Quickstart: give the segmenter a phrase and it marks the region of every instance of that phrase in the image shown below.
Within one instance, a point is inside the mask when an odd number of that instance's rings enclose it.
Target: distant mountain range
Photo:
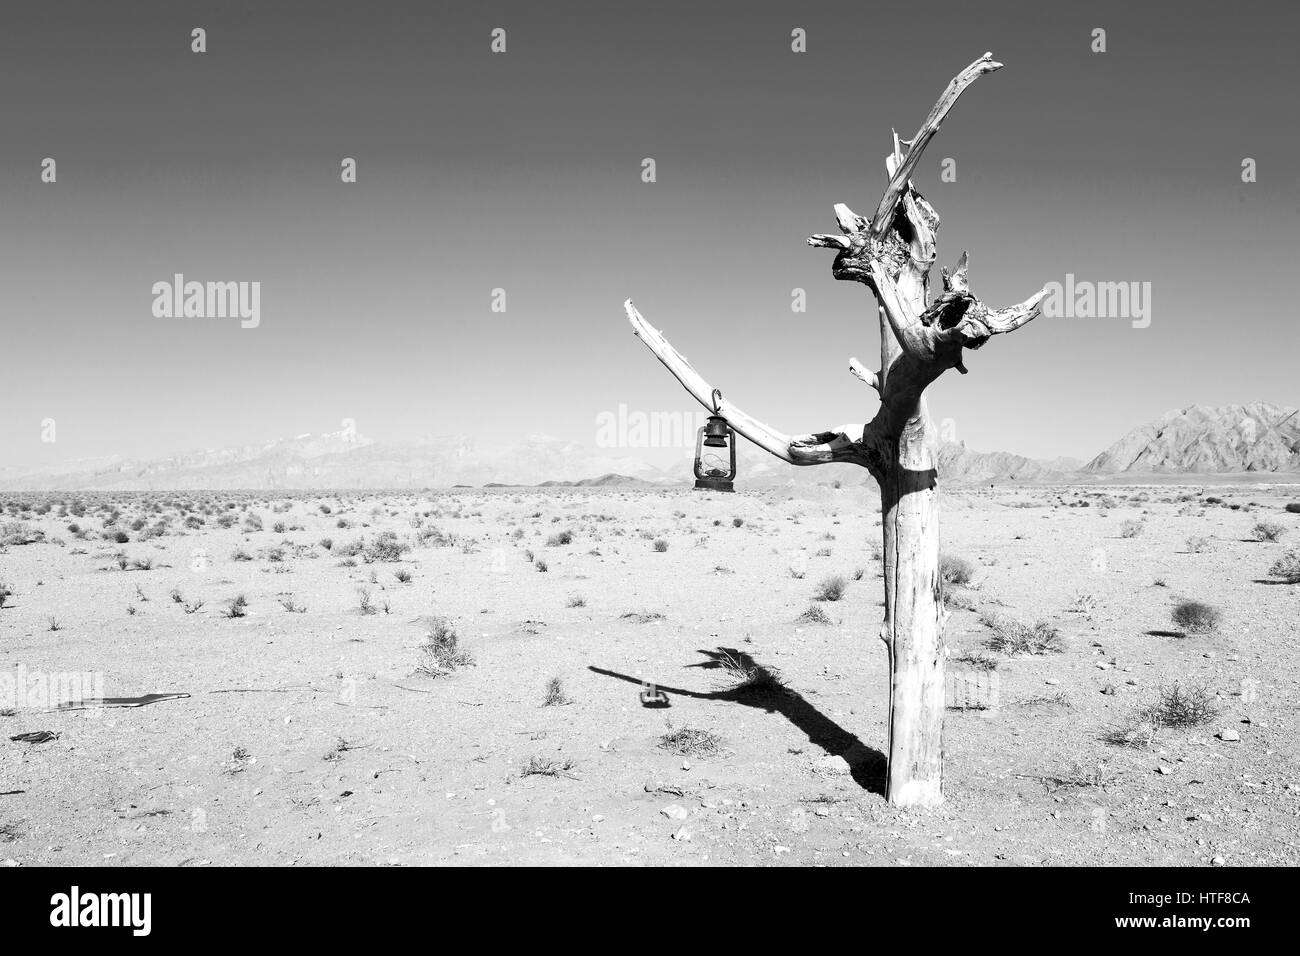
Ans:
[[[446,488],[456,486],[670,486],[691,482],[690,463],[684,458],[677,466],[661,469],[632,456],[593,453],[580,444],[539,434],[507,445],[482,445],[462,435],[405,443],[381,443],[344,432],[302,436],[235,448],[207,450],[176,457],[148,460],[112,458],[73,461],[52,467],[0,469],[0,490],[289,490],[365,488]],[[1005,481],[1101,480],[1118,475],[1300,474],[1300,417],[1293,408],[1256,403],[1218,407],[1192,406],[1135,429],[1086,464],[1076,459],[1037,460],[1004,452],[975,452],[958,443],[946,443],[939,448],[938,468],[942,481],[959,484]],[[739,482],[748,488],[831,482],[862,483],[863,471],[847,464],[795,469],[742,441],[738,449]]]
[[[1297,409],[1262,403],[1213,407],[1196,405],[1168,413],[1157,421],[1136,428],[1084,466],[1087,473],[1112,474],[1124,472],[1194,474],[1241,472],[1300,472],[1300,418]]]

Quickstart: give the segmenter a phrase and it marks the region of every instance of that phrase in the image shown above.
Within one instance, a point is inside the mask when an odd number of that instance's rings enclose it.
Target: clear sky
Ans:
[[[1049,281],[1150,282],[1151,325],[1136,329],[1127,318],[1044,318],[968,357],[969,376],[947,375],[930,390],[931,413],[974,449],[1089,458],[1132,426],[1189,403],[1297,402],[1299,323],[1288,292],[1300,247],[1295,39],[1300,9],[1276,3],[626,3],[165,2],[8,4],[0,15],[0,323],[0,467],[110,454],[147,457],[337,428],[344,417],[374,440],[467,432],[495,442],[540,432],[594,445],[597,415],[618,408],[682,412],[694,404],[629,331],[620,303],[629,296],[695,365],[748,411],[789,432],[870,419],[875,396],[847,374],[847,357],[878,355],[874,302],[865,287],[831,279],[831,252],[805,247],[808,234],[833,230],[836,201],[869,215],[881,195],[891,126],[910,138],[951,76],[988,49],[1007,66],[967,91],[928,150],[914,181],[941,214],[940,262],[971,250],[973,291],[995,307],[1021,300]],[[261,325],[243,330],[236,319],[155,318],[151,287],[179,272],[199,281],[260,281]],[[191,53],[191,28],[207,29],[207,53]],[[358,182],[340,182],[342,158],[357,159]],[[807,313],[791,313],[791,289],[806,289]],[[507,52],[490,52],[492,28],[506,29]],[[1258,182],[1241,182],[1242,158],[1256,159]],[[791,29],[807,31],[807,53],[791,52]],[[57,421],[57,443],[41,443],[41,420]],[[43,158],[57,160],[57,183],[41,182]],[[643,158],[656,160],[657,183],[641,182]],[[956,181],[940,181],[943,159],[955,159]],[[1106,30],[1106,53],[1092,52],[1094,28]],[[506,290],[506,312],[491,311],[494,288]]]

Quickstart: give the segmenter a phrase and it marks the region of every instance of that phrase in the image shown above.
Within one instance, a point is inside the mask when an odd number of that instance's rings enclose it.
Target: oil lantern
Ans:
[[[729,492],[734,492],[733,481],[736,475],[735,433],[719,413],[721,398],[720,390],[714,389],[712,396],[714,413],[698,431],[694,462],[695,488],[699,489]]]

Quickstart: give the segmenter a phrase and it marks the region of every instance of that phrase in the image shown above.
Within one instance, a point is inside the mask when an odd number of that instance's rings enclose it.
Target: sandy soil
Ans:
[[[927,812],[891,809],[879,794],[887,699],[877,498],[860,488],[743,493],[512,490],[406,494],[8,496],[4,517],[46,537],[0,552],[0,580],[13,592],[0,611],[0,674],[102,673],[105,696],[182,692],[192,696],[139,708],[48,713],[31,690],[0,718],[0,860],[19,865],[446,864],[1059,864],[1300,864],[1300,782],[1296,732],[1300,585],[1269,583],[1267,568],[1300,538],[1300,516],[1282,511],[1295,488],[1047,488],[950,491],[944,497],[944,550],[976,568],[948,625],[949,654],[991,657],[998,667],[974,682],[987,708],[948,711],[944,808]],[[1120,746],[1101,739],[1172,681],[1209,687],[1219,714],[1203,726],[1162,731],[1151,744]],[[1064,638],[1064,651],[1014,657],[988,650],[987,614],[1050,622]],[[451,624],[473,663],[437,677],[416,671],[436,617]],[[779,672],[789,691],[768,696],[736,693],[720,652]],[[1213,603],[1225,616],[1216,633],[1180,636],[1169,612],[1184,597]],[[372,544],[386,530],[411,547],[396,562],[343,556],[349,542]],[[661,746],[663,736],[690,729],[718,751],[684,756]],[[850,581],[841,601],[814,601],[817,584],[837,573]],[[1287,527],[1280,543],[1249,540],[1259,518]],[[641,681],[664,687],[670,707],[642,707]],[[61,734],[47,743],[10,742],[10,736],[45,729]],[[559,678],[566,703],[543,706],[549,679]],[[797,622],[810,604],[825,610],[830,624]],[[247,596],[246,616],[226,617],[229,599]],[[1141,534],[1122,537],[1123,522],[1143,519]],[[361,612],[359,589],[370,591],[373,614]],[[545,543],[567,529],[571,544]]]

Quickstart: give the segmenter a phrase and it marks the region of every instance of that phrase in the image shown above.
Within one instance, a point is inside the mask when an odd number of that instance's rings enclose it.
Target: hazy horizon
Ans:
[[[1290,44],[1300,13],[1258,4],[1134,8],[1116,3],[1049,11],[1029,3],[952,4],[917,11],[772,3],[595,7],[574,3],[470,6],[141,2],[125,9],[72,1],[3,13],[0,97],[8,132],[0,146],[0,260],[5,264],[6,359],[0,413],[0,469],[110,456],[147,460],[339,429],[344,418],[376,442],[465,433],[493,445],[539,433],[663,466],[678,449],[598,448],[598,416],[618,411],[695,414],[699,408],[631,333],[621,307],[627,297],[713,382],[750,413],[789,433],[817,430],[872,417],[876,397],[847,373],[850,354],[872,365],[878,350],[874,300],[865,287],[832,279],[830,252],[804,246],[807,235],[834,230],[834,202],[870,214],[881,194],[891,127],[910,138],[951,76],[988,49],[1007,67],[968,90],[929,147],[914,180],[941,215],[940,265],[970,250],[972,289],[993,307],[1020,301],[1048,282],[1148,283],[1149,326],[1131,318],[1045,317],[967,357],[970,375],[947,374],[929,390],[930,414],[970,449],[1087,460],[1138,425],[1188,405],[1297,404],[1294,319],[1277,306],[1277,283],[1293,266],[1300,201]],[[251,329],[230,318],[158,318],[151,287],[180,273],[199,282],[260,282],[260,324]],[[191,53],[191,28],[207,29],[207,53]],[[343,157],[357,159],[357,183],[339,181]],[[490,52],[492,28],[507,29],[507,53]],[[807,30],[807,53],[791,53],[791,29]],[[57,160],[57,183],[41,182],[43,158]],[[1242,183],[1243,158],[1258,162],[1258,182]],[[1106,29],[1107,53],[1091,52],[1093,28]],[[641,182],[643,157],[656,159],[657,182]],[[807,313],[791,313],[794,288],[806,290]],[[914,30],[923,45],[879,42]],[[506,290],[506,312],[491,311],[493,289]],[[946,158],[956,160],[956,181],[940,178]]]

